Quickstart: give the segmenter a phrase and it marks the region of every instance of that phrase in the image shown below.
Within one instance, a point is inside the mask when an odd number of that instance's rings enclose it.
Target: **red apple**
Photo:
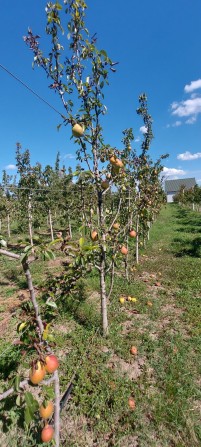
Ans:
[[[123,255],[127,255],[128,253],[128,249],[123,245],[121,248],[121,252]]]
[[[52,440],[54,435],[54,430],[53,426],[50,425],[46,425],[43,429],[41,433],[41,437],[42,441],[46,443]]]
[[[59,365],[59,364],[58,360],[56,356],[52,354],[51,354],[47,356],[45,360],[45,368],[48,373],[52,373],[58,369]]]
[[[136,231],[132,229],[131,231],[130,229],[129,235],[130,237],[135,238],[136,236]]]

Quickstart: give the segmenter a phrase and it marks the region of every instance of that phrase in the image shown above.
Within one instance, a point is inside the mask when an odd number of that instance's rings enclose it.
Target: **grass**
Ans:
[[[173,205],[164,207],[157,221],[152,227],[146,251],[141,252],[140,264],[132,274],[131,280],[128,284],[122,276],[117,277],[109,308],[110,332],[108,339],[101,338],[99,323],[98,279],[95,274],[82,283],[82,298],[76,302],[67,298],[66,306],[59,309],[59,314],[52,327],[60,360],[60,376],[62,392],[65,391],[72,376],[76,372],[71,397],[62,413],[61,445],[65,447],[112,447],[197,447],[201,445],[200,413],[201,398],[200,389],[200,335],[201,247],[200,243],[201,223],[199,214]],[[3,402],[2,413],[2,427],[5,432],[5,417],[11,424],[8,433],[2,433],[2,445],[17,447],[40,445],[32,428],[28,434],[16,437],[15,430],[22,416],[19,409],[12,414]],[[4,337],[0,355],[1,388],[3,389],[5,377],[9,385],[19,358],[18,347],[11,346],[9,341]],[[23,277],[20,272],[16,276],[13,261],[4,262],[1,257],[3,289],[2,297],[10,297],[11,291],[23,285]],[[46,263],[35,263],[32,270],[35,283],[40,286],[48,270]],[[119,302],[120,295],[137,297],[136,303],[126,301],[122,306]],[[132,395],[136,403],[135,411],[131,411],[128,406],[128,399]],[[134,344],[138,349],[138,356],[132,356],[129,349]],[[5,371],[7,362],[10,370],[5,376]],[[17,316],[15,315],[12,322],[12,327]],[[57,265],[55,272],[60,271]],[[146,305],[149,301],[153,306]],[[8,354],[3,355],[7,348]]]

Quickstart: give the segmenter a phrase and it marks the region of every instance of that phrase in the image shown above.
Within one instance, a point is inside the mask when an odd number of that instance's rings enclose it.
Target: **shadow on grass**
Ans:
[[[0,377],[4,380],[6,380],[12,372],[16,370],[18,365],[20,361],[20,354],[19,347],[13,346],[12,345],[8,347],[5,347],[5,352],[1,351],[3,352],[0,355]]]
[[[189,239],[175,238],[173,240],[173,250],[175,257],[189,256],[197,258],[201,257],[201,237],[197,237],[193,239]]]

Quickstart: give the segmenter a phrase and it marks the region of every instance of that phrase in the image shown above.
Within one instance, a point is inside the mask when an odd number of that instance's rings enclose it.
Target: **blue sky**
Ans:
[[[201,0],[127,0],[125,3],[119,0],[88,0],[87,26],[91,34],[97,32],[98,36],[97,47],[105,49],[112,60],[119,62],[116,73],[110,75],[110,85],[105,92],[105,101],[108,111],[104,119],[104,130],[105,142],[121,149],[122,130],[132,126],[136,140],[134,146],[139,150],[142,139],[142,123],[136,112],[139,94],[145,91],[148,96],[149,110],[154,120],[153,125],[154,138],[150,153],[153,159],[164,153],[169,153],[170,157],[165,162],[165,174],[170,178],[195,177],[198,183],[201,183],[201,32],[200,24],[201,10]],[[6,167],[9,174],[14,173],[16,141],[19,141],[24,149],[29,148],[33,165],[37,160],[44,165],[54,163],[57,151],[61,152],[61,163],[74,168],[77,162],[75,156],[76,146],[70,138],[72,130],[64,126],[57,132],[57,126],[61,121],[59,116],[45,104],[40,101],[0,68],[1,91],[0,96],[0,171]],[[48,41],[44,31],[45,25],[45,12],[46,0],[21,0],[17,2],[1,2],[1,16],[0,63],[21,79],[59,111],[64,112],[62,105],[54,92],[48,89],[48,81],[42,69],[36,68],[32,70],[32,53],[25,44],[22,37],[26,34],[28,26],[41,37],[41,48],[47,48]]]

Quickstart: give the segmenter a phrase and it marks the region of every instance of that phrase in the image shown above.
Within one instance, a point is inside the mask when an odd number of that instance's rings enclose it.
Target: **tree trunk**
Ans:
[[[107,298],[106,294],[105,275],[105,253],[103,249],[102,253],[102,257],[100,269],[100,279],[101,299],[101,307],[102,321],[102,325],[103,335],[106,336],[108,335],[108,327],[107,308]]]
[[[11,236],[10,227],[10,216],[11,215],[7,214],[7,228],[8,238],[12,237]]]
[[[50,208],[49,211],[49,222],[51,234],[51,240],[54,241],[53,227],[52,222],[52,216]]]
[[[136,221],[136,262],[138,265],[139,261],[139,217],[137,214]]]
[[[72,229],[70,219],[68,215],[68,221],[69,235],[72,240]]]
[[[29,196],[28,207],[28,216],[29,232],[30,239],[30,243],[33,247],[33,238],[32,221],[32,209],[31,196]]]
[[[98,213],[99,219],[102,235],[100,245],[100,281],[101,303],[102,325],[103,335],[106,336],[108,335],[108,328],[107,307],[107,303],[106,286],[105,282],[106,266],[106,243],[104,229],[104,224],[103,203],[102,192],[98,190]]]
[[[110,283],[110,287],[109,291],[107,295],[107,300],[109,300],[113,289],[114,283],[115,270],[115,266],[114,261],[112,261],[111,276]]]

